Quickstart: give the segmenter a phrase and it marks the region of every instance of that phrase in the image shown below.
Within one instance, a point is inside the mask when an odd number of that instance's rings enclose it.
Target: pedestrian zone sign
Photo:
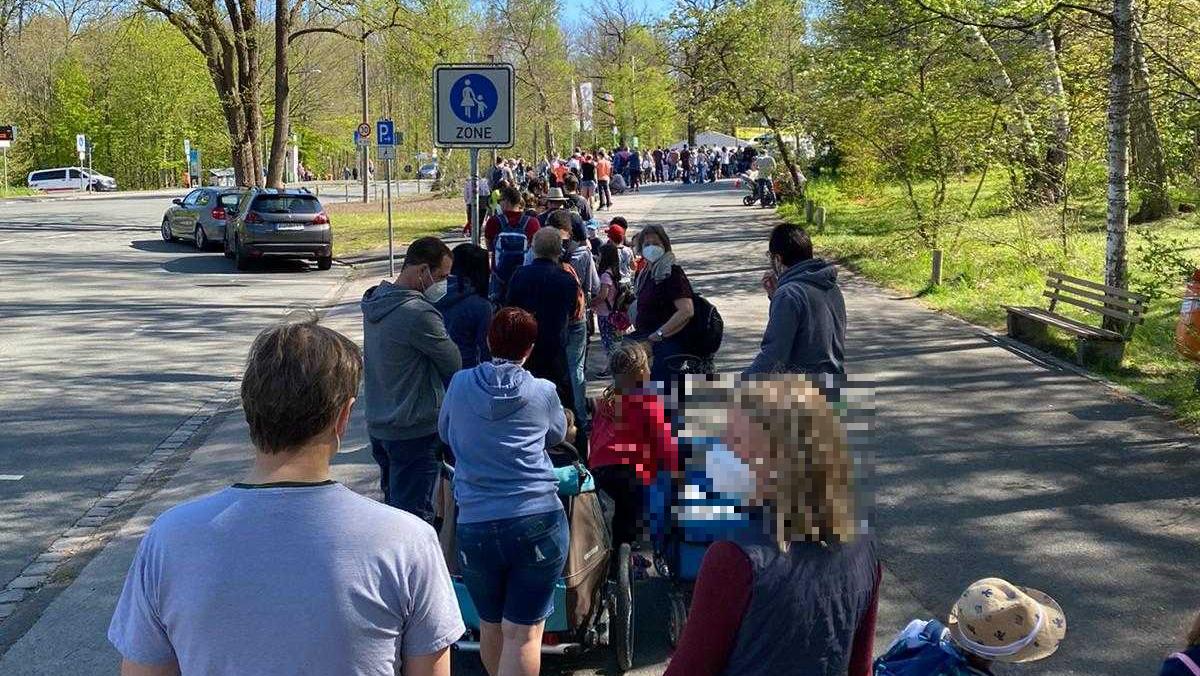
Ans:
[[[433,75],[434,95],[435,145],[439,147],[468,147],[505,148],[512,147],[514,140],[514,74],[511,64],[443,64],[435,67]]]

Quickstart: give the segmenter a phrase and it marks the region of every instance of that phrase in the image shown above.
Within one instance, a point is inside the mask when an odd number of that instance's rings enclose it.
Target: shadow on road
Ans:
[[[316,272],[315,267],[302,260],[278,259],[265,259],[254,264],[248,270],[240,271],[232,260],[227,259],[219,253],[176,258],[163,263],[161,267],[168,272],[182,274],[252,275],[259,274],[282,274]]]
[[[130,242],[130,247],[136,250],[155,253],[178,253],[188,251],[199,253],[191,243],[182,241],[171,242],[167,242],[161,239],[134,240]]]

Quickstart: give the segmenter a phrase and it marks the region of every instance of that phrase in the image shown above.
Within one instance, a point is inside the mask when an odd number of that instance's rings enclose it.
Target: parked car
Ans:
[[[418,178],[432,180],[437,178],[438,172],[438,165],[435,161],[421,166],[418,171]]]
[[[238,269],[245,270],[253,260],[265,257],[276,257],[315,260],[319,270],[329,270],[332,264],[332,231],[329,217],[318,199],[305,188],[293,189],[253,189],[243,195],[238,205],[236,214],[227,222],[224,241],[226,257],[235,258]]]
[[[205,250],[215,243],[224,242],[227,221],[237,209],[238,203],[246,192],[244,189],[214,188],[197,188],[183,198],[172,199],[173,206],[168,209],[164,215],[161,226],[161,235],[164,241],[174,241],[180,238],[191,239],[198,250]]]
[[[78,167],[64,167],[35,171],[30,173],[27,178],[27,184],[31,188],[49,192],[54,191],[88,190],[99,191],[117,191],[117,183],[113,178],[94,171]]]

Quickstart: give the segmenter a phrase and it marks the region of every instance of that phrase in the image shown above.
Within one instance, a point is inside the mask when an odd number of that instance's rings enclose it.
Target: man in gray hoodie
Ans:
[[[444,327],[443,317],[433,305],[445,295],[453,257],[446,244],[434,236],[418,239],[408,247],[402,270],[394,283],[385,280],[365,292],[361,305],[364,321],[364,389],[367,423],[373,454],[381,470],[381,486],[386,504],[408,511],[432,523],[434,490],[440,469],[437,421],[446,383],[461,366],[461,354]]]
[[[773,373],[844,373],[844,353],[846,318],[844,300],[836,279],[836,268],[832,263],[813,257],[812,242],[807,233],[798,225],[783,223],[772,229],[768,248],[773,270],[763,277],[763,286],[771,300],[768,322],[758,355],[742,375]]]

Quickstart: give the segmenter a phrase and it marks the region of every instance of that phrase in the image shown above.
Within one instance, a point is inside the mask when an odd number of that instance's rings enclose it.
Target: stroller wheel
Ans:
[[[670,594],[670,613],[668,631],[668,637],[671,648],[677,647],[679,641],[687,618],[688,610],[688,605],[686,600],[681,593],[675,592]]]
[[[632,589],[633,583],[632,552],[629,543],[621,544],[618,556],[618,570],[615,593],[616,597],[613,622],[614,645],[619,670],[623,672],[632,669],[634,645],[634,622]]]
[[[743,197],[743,204],[746,206],[752,206],[756,200],[752,195],[748,195]]]

